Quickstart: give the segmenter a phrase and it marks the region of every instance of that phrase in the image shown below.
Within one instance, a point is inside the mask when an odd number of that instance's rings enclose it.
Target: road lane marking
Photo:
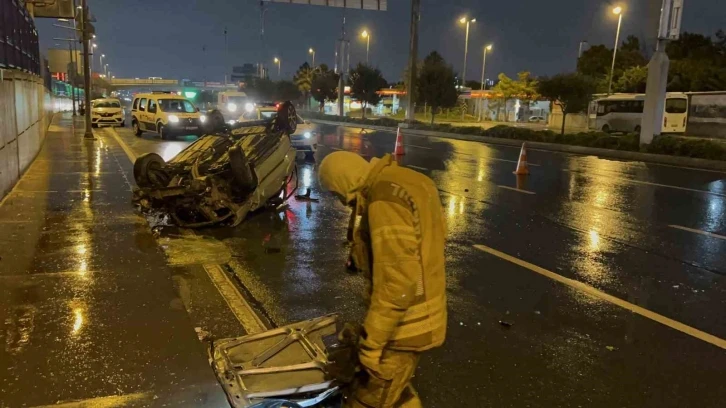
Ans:
[[[131,149],[121,138],[113,127],[104,128],[110,130],[111,134],[124,151],[132,163],[132,164],[136,162],[137,157],[135,153]]]
[[[429,150],[433,150],[433,148],[431,147],[420,146],[418,145],[404,144],[404,147],[411,147],[416,148]]]
[[[220,265],[211,264],[202,266],[235,317],[240,323],[247,333],[251,334],[261,332],[267,330],[266,326],[257,315],[249,304],[239,292]],[[113,128],[109,128],[114,138],[124,151],[132,163],[136,161],[136,156],[120,137]],[[181,233],[189,235],[197,235],[193,230],[183,229]]]
[[[504,253],[483,245],[474,245],[474,248],[515,264],[531,271],[602,300],[613,304],[693,337],[726,350],[726,340],[720,338],[664,316],[606,293],[586,284],[576,280],[568,278]]]
[[[412,165],[408,165],[405,167],[407,167],[423,171],[428,171],[428,169],[424,167],[416,166]]]
[[[629,183],[646,185],[669,188],[687,191],[713,195],[722,197],[726,198],[726,194],[724,194],[707,190],[702,190],[689,188],[670,185],[663,184],[644,181],[627,179],[615,177],[611,177],[606,175],[595,175],[595,176],[608,178],[610,179],[624,182]],[[563,169],[564,173],[565,172],[577,173],[585,175],[589,175],[582,171],[579,171],[567,169]]]
[[[204,269],[232,312],[248,334],[260,333],[267,330],[267,328],[243,296],[239,292],[229,277],[219,265],[203,265]]]
[[[512,163],[518,164],[518,160],[514,160],[498,158],[476,155],[478,154],[460,152],[455,150],[454,149],[454,154],[456,154],[470,156],[486,160],[490,160],[507,162]],[[542,165],[529,162],[528,161],[528,165],[531,166],[539,167]]]
[[[534,195],[537,193],[530,191],[516,188],[502,185],[498,185],[499,188],[501,188],[509,190],[527,194]]]
[[[721,235],[710,232],[686,227],[677,225],[668,225],[669,227],[686,231],[703,235],[720,239],[725,240],[726,240],[726,236]]]

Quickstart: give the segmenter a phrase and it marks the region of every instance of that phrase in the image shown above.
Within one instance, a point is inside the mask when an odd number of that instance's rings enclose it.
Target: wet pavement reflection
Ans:
[[[726,394],[719,382],[726,366],[723,350],[565,286],[473,248],[476,243],[493,248],[722,338],[726,337],[726,285],[726,240],[670,227],[674,225],[725,235],[723,173],[719,173],[532,150],[530,177],[513,176],[519,148],[406,135],[406,155],[398,159],[401,164],[429,175],[438,184],[449,231],[446,247],[449,309],[448,339],[443,348],[425,354],[415,382],[427,406],[719,406]],[[334,150],[351,150],[370,158],[392,152],[395,136],[391,133],[322,125],[321,147],[312,161],[298,162],[300,194],[308,189],[320,202],[291,201],[284,212],[259,211],[237,228],[204,229],[192,238],[166,226],[157,240],[172,266],[183,268],[210,262],[223,264],[238,278],[256,308],[277,326],[338,311],[346,320],[360,320],[365,312],[362,297],[365,279],[345,271],[348,210],[318,187],[316,164]],[[152,136],[134,137],[128,129],[117,129],[118,136],[138,155],[152,150],[167,158],[191,140],[162,141]],[[179,296],[194,321],[201,318],[192,298],[206,292],[193,288],[189,294]],[[199,277],[180,270],[174,275],[178,292]],[[66,306],[69,329],[75,327],[75,310]],[[79,304],[82,334],[85,321],[93,321]],[[205,311],[220,313],[217,308],[206,307]]]

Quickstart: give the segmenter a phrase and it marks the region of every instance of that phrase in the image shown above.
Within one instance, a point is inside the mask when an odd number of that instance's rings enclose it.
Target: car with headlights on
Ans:
[[[290,134],[292,145],[298,152],[297,158],[301,159],[306,157],[311,158],[317,150],[320,136],[318,126],[305,119],[297,115],[297,127],[295,131]],[[259,103],[251,110],[246,110],[244,114],[238,118],[238,122],[242,122],[269,119],[274,118],[277,114],[279,104],[273,103]]]
[[[141,136],[143,132],[151,132],[158,133],[164,140],[181,135],[194,135],[199,136],[204,133],[204,124],[206,120],[206,116],[200,113],[191,101],[173,92],[154,92],[146,94],[137,94],[132,104],[131,123],[135,136]]]
[[[216,109],[220,111],[220,112],[228,123],[234,123],[232,121],[236,120],[240,114],[254,110],[254,104],[250,98],[244,92],[232,91],[223,91],[218,93],[217,98],[217,104]]]
[[[119,100],[115,98],[102,98],[91,101],[91,119],[92,127],[107,126],[124,126],[124,121],[125,113]]]

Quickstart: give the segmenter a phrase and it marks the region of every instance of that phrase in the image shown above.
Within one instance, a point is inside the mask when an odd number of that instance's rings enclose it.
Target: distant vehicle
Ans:
[[[614,94],[591,102],[589,113],[591,129],[606,132],[631,132],[640,133],[645,99],[645,94]],[[664,118],[661,133],[685,133],[689,104],[687,95],[683,93],[667,93],[664,108]]]
[[[528,120],[529,123],[542,123],[546,121],[546,119],[542,116],[530,116]]]
[[[160,80],[164,78],[161,77],[148,77],[149,80]]]
[[[125,113],[119,100],[115,98],[103,98],[91,101],[91,119],[92,127],[107,126],[124,126],[124,119]]]
[[[301,159],[306,157],[311,158],[317,150],[320,134],[317,125],[310,122],[297,115],[297,129],[289,135],[293,146],[298,150],[297,158]],[[251,112],[245,112],[238,120],[238,122],[244,122],[262,120],[268,120],[276,117],[279,104],[271,103],[261,103]]]
[[[237,118],[241,112],[251,112],[255,109],[255,105],[248,96],[244,92],[228,91],[218,92],[217,99],[217,109],[222,113],[226,120]]]
[[[140,136],[145,131],[157,132],[163,139],[168,139],[174,136],[191,134],[199,136],[203,133],[202,127],[206,120],[206,116],[200,114],[199,110],[187,99],[174,93],[160,92],[155,92],[144,94],[136,94],[132,106],[132,127],[136,136]]]

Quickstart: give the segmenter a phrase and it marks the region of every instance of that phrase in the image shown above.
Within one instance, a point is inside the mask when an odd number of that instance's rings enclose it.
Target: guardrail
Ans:
[[[166,85],[178,85],[180,81],[171,79],[125,79],[122,78],[118,79],[111,79],[111,85]]]
[[[1,0],[0,5],[0,67],[17,69],[40,75],[40,57],[37,31],[32,18],[23,4],[17,0]]]

